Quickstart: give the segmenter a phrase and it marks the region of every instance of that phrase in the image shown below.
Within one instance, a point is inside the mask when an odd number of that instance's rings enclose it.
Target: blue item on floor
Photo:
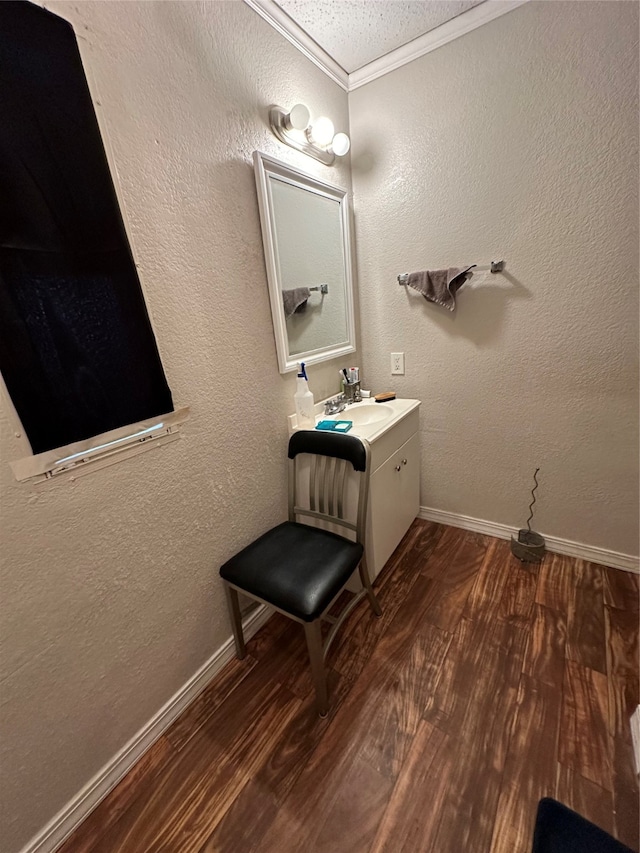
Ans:
[[[606,832],[567,807],[551,798],[544,798],[539,802],[534,833],[532,853],[635,853],[630,848],[615,839]]]

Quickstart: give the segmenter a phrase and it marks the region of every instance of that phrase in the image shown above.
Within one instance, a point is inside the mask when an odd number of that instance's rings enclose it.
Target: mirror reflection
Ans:
[[[272,313],[280,371],[292,370],[301,359],[310,363],[336,357],[355,350],[347,200],[346,191],[318,181],[256,151],[254,156]]]
[[[341,229],[339,202],[273,178],[271,178],[271,194],[277,239],[277,251],[280,269],[280,287],[282,291],[289,353],[294,355],[318,349],[329,344],[346,343],[348,333],[345,306],[344,250]]]

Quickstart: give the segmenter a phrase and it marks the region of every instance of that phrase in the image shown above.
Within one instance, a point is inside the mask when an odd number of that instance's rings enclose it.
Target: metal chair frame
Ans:
[[[344,459],[316,454],[299,454],[289,461],[289,521],[293,522],[301,518],[311,518],[334,525],[355,533],[355,541],[365,546],[365,537],[370,475],[370,448],[367,440],[362,440],[366,455],[365,471],[357,472],[359,479],[357,518],[355,524],[345,517],[347,476],[350,463]],[[345,588],[346,583],[316,620],[308,622],[223,579],[227,599],[237,658],[244,659],[246,652],[238,594],[239,592],[270,607],[304,626],[307,645],[316,697],[316,706],[320,716],[326,716],[329,706],[325,662],[329,650],[338,630],[355,607],[366,596],[375,615],[381,617],[381,609],[372,587],[364,553],[357,567],[363,588],[350,600],[337,617],[327,615]],[[304,506],[299,501],[299,461],[301,455],[310,457],[309,487]],[[323,645],[321,631],[322,620],[332,624]]]

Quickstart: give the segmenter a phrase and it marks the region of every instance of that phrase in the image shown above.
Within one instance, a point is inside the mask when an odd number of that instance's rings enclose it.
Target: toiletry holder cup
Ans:
[[[343,382],[344,393],[348,404],[354,403],[362,401],[361,390],[361,384],[359,380],[358,382],[348,384]]]

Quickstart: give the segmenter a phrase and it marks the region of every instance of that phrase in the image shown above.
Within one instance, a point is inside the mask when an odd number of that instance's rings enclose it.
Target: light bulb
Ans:
[[[312,142],[322,146],[326,146],[330,144],[334,136],[334,126],[332,121],[326,117],[319,117],[312,125],[308,132],[309,137]]]
[[[340,132],[333,137],[332,148],[333,152],[338,156],[343,156],[347,154],[350,148],[350,139],[346,133]]]
[[[303,104],[296,104],[291,109],[287,116],[285,118],[285,125],[288,130],[298,130],[303,131],[308,127],[310,119],[310,113],[307,107]]]

